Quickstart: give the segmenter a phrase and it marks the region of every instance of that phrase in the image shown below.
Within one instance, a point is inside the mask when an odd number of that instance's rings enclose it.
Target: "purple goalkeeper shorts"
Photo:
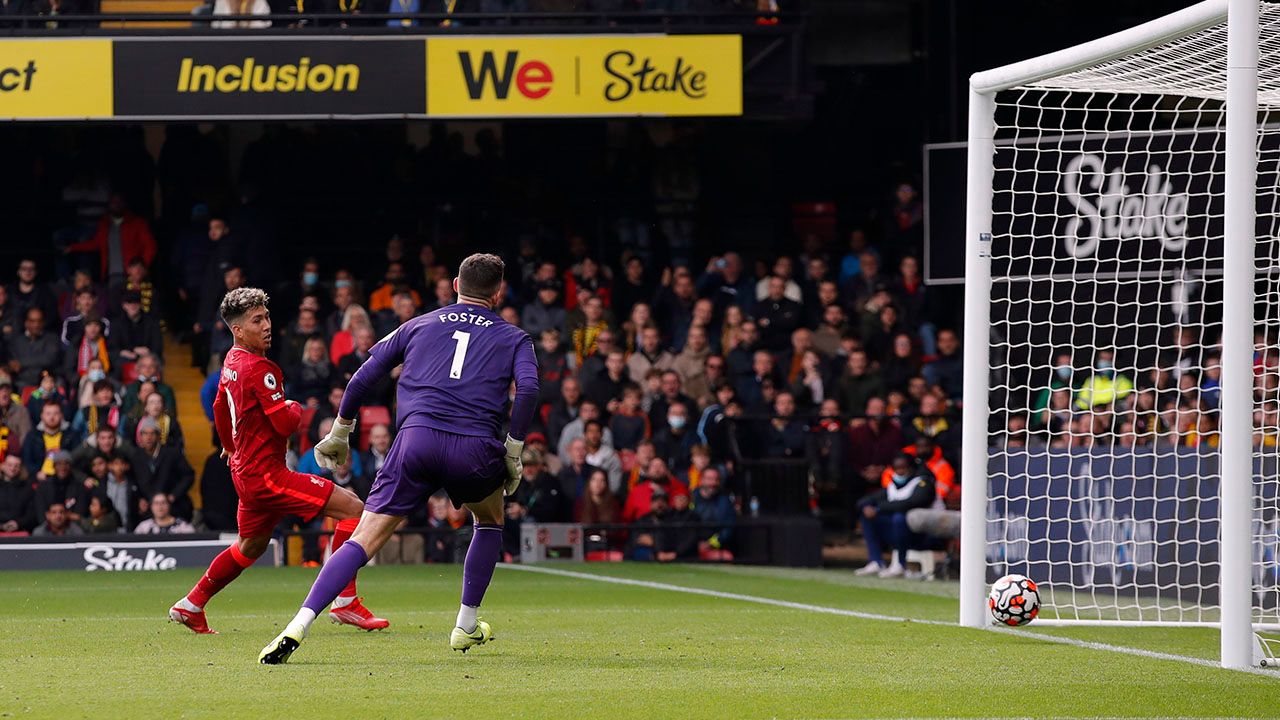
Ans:
[[[506,477],[504,458],[506,446],[494,438],[461,435],[424,427],[408,427],[401,430],[395,438],[383,465],[379,470],[365,505],[366,511],[395,516],[408,516],[439,489],[445,489],[455,507],[484,500],[502,485]]]

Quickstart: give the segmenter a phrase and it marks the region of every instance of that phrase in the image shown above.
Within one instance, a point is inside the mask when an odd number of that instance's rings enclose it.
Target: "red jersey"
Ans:
[[[269,474],[287,470],[284,460],[288,438],[297,427],[301,408],[285,400],[282,374],[275,362],[234,345],[224,359],[214,406],[215,422],[224,445],[230,453],[230,466],[234,482],[242,497],[262,490],[263,480]],[[287,416],[271,417],[285,411]]]

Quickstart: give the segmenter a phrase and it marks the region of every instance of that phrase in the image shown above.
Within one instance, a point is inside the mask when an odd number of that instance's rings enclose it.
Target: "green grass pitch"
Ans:
[[[1280,717],[1280,674],[1270,677],[1044,642],[1033,637],[920,623],[863,619],[500,567],[480,614],[494,624],[495,642],[462,655],[446,647],[459,593],[460,566],[370,567],[361,574],[361,591],[370,607],[393,621],[389,631],[368,634],[320,621],[290,664],[274,668],[256,665],[257,653],[295,612],[316,571],[254,567],[209,605],[210,623],[221,635],[199,636],[166,621],[166,609],[198,578],[198,572],[118,573],[8,572],[0,576],[0,718],[601,718],[687,718],[1010,717]],[[951,621],[956,617],[955,585],[857,580],[847,571],[625,564],[618,566],[555,566],[577,571],[894,616]],[[1212,660],[1217,654],[1217,634],[1208,629],[1043,629],[1042,633]]]

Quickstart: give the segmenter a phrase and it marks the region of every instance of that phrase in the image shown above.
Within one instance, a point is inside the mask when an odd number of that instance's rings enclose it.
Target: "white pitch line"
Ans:
[[[955,622],[910,618],[788,601],[771,598],[649,581],[603,575],[537,566],[509,564],[499,564],[502,568],[570,578],[711,597],[860,619],[959,628]],[[1058,644],[1160,660],[1175,661],[1213,669],[1224,669],[1219,663],[1206,659],[1075,639],[1001,627],[994,625],[984,630]],[[1260,668],[1229,668],[1242,672],[1277,679],[1280,674]]]

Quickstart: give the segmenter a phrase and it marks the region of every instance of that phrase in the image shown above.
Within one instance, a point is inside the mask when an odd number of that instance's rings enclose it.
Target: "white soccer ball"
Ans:
[[[1040,605],[1040,599],[1036,583],[1023,575],[1010,574],[1000,578],[993,583],[989,595],[989,606],[992,616],[998,623],[1010,626],[1020,626],[1028,624],[1038,616]]]

